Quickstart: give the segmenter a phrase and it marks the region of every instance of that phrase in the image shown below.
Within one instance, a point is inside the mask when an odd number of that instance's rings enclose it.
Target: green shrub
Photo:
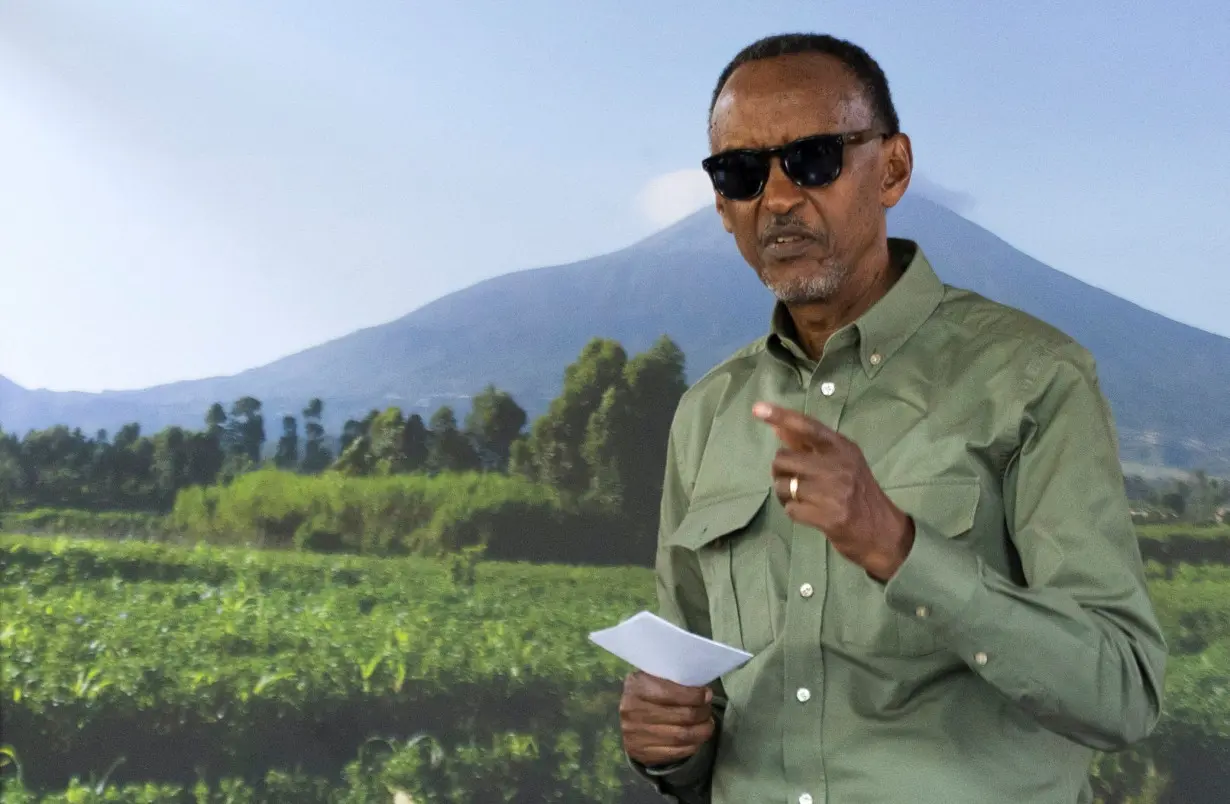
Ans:
[[[0,532],[35,534],[71,534],[96,538],[121,539],[157,540],[164,531],[163,516],[142,512],[110,511],[99,512],[71,509],[50,509],[44,508],[26,512],[11,512],[0,516]]]
[[[1213,564],[1220,565],[1230,565],[1230,526],[1162,525],[1144,525],[1136,527],[1142,555],[1145,560],[1156,562],[1170,571],[1182,564],[1201,565]]]
[[[272,469],[245,474],[226,486],[188,489],[179,494],[167,524],[182,540],[267,547],[290,547],[372,555],[439,555],[468,545],[484,544],[505,532],[532,532],[556,520],[562,504],[552,489],[521,478],[491,473],[473,473],[350,478],[334,472],[312,477]]]

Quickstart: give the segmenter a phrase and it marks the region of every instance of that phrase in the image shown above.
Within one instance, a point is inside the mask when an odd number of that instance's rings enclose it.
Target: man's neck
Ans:
[[[881,299],[902,275],[905,266],[894,260],[886,242],[865,259],[859,268],[852,272],[837,295],[827,301],[797,305],[787,305],[800,345],[811,359],[818,360],[827,341],[837,330],[856,320]]]

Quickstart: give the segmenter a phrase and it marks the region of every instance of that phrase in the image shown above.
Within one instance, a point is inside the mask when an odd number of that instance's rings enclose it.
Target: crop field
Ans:
[[[655,802],[623,764],[615,708],[625,665],[588,643],[586,633],[653,605],[653,578],[648,569],[571,567],[426,558],[377,558],[12,535],[0,537],[0,590],[5,802],[376,802]],[[1171,564],[1151,560],[1149,582],[1171,645],[1165,723],[1148,743],[1135,751],[1100,758],[1093,774],[1100,801],[1222,803],[1229,799],[1230,756],[1230,566],[1216,561]]]

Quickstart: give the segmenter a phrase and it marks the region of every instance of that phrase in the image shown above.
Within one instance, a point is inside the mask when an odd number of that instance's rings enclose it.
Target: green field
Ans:
[[[4,802],[388,802],[400,790],[419,802],[655,802],[620,758],[616,705],[625,666],[586,641],[588,631],[654,605],[652,573],[640,568],[587,568],[420,558],[379,558],[6,535],[0,538],[4,732],[12,762],[5,768]],[[1230,770],[1230,567],[1223,563],[1167,565],[1150,561],[1150,584],[1171,645],[1165,722],[1146,747],[1100,760],[1095,772],[1101,802],[1226,802]]]

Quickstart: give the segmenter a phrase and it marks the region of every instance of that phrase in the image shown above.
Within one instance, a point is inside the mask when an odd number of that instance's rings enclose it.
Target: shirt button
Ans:
[[[823,395],[827,396],[831,396],[835,391],[835,384],[831,382],[824,382],[821,386],[821,391]]]
[[[810,691],[806,688],[799,688],[796,694],[798,701],[802,702],[806,702],[810,699],[811,695]]]
[[[916,610],[916,615],[920,618],[925,618],[928,616],[929,612],[928,608],[925,606],[919,606]]]
[[[976,663],[981,666],[986,665],[988,661],[988,655],[984,652],[977,652],[974,657]]]
[[[805,598],[809,598],[813,595],[814,591],[813,586],[809,583],[805,583],[801,585],[799,591],[800,595]]]
[[[871,352],[871,365],[876,366],[880,365],[880,361],[885,358],[880,357],[880,352]]]
[[[798,799],[799,804],[812,804],[813,800],[812,795],[805,793],[799,796]]]

